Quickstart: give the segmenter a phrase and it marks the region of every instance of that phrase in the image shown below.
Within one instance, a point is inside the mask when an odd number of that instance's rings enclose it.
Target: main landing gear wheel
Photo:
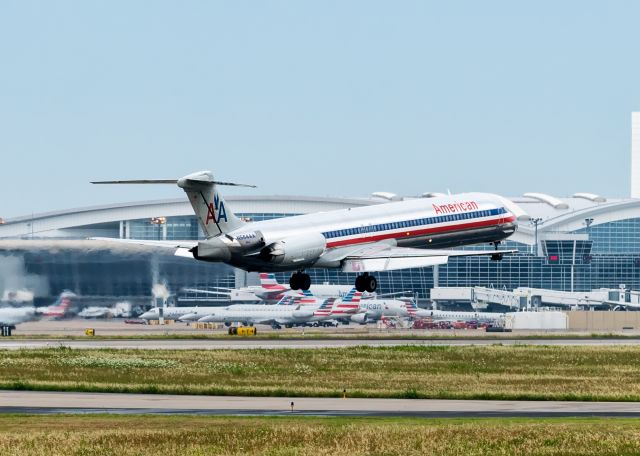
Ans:
[[[366,273],[356,277],[355,285],[356,291],[362,292],[366,291],[370,293],[375,291],[377,288],[377,280],[374,276],[370,276],[370,275]]]
[[[311,279],[309,275],[305,273],[297,272],[291,275],[289,283],[291,290],[298,290],[300,289],[305,291],[310,289],[311,283]]]
[[[501,261],[503,258],[503,254],[501,253],[495,253],[491,255],[491,260],[494,261]],[[497,251],[499,247],[500,241],[496,241],[498,242],[493,243],[495,247],[496,251]]]

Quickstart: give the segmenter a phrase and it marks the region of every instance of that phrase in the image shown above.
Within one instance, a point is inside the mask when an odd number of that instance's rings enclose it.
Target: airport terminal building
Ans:
[[[153,283],[164,283],[180,303],[212,300],[212,294],[204,292],[219,287],[231,288],[256,282],[255,276],[222,264],[212,264],[175,256],[163,249],[122,245],[99,241],[88,241],[88,237],[165,240],[195,240],[202,236],[189,202],[185,198],[177,199],[117,204],[30,215],[6,220],[0,226],[0,249],[1,263],[0,293],[15,289],[32,289],[38,297],[49,299],[65,289],[99,300],[115,297],[149,302]],[[523,196],[510,198],[529,215],[519,221],[518,230],[502,247],[517,249],[517,254],[507,256],[501,261],[491,261],[487,256],[452,258],[446,265],[381,273],[377,274],[380,293],[411,291],[426,299],[434,286],[482,286],[511,289],[518,287],[544,288],[567,291],[585,291],[602,287],[616,288],[621,284],[636,290],[640,289],[640,198],[612,199],[589,193],[577,193],[570,197],[561,198],[539,193],[527,193]],[[247,220],[261,220],[344,208],[386,203],[403,197],[387,193],[377,193],[365,198],[334,198],[283,196],[227,197],[227,204],[239,216]],[[314,282],[352,284],[356,276],[335,270],[310,270]],[[281,282],[288,283],[288,274],[277,274]],[[420,197],[427,199],[437,194],[426,193]],[[469,248],[491,248],[488,244]]]

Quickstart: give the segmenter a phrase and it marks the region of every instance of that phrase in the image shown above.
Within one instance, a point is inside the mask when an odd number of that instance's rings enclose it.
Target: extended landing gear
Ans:
[[[356,277],[355,286],[356,290],[360,292],[366,291],[370,293],[375,291],[377,288],[377,280],[374,276],[370,276],[367,272],[363,274]]]
[[[305,273],[301,272],[296,272],[291,275],[289,283],[292,290],[298,290],[300,289],[305,291],[310,289],[311,283],[311,279],[309,275]]]
[[[501,253],[495,253],[491,255],[491,260],[494,261],[501,261],[503,258],[503,254]],[[497,251],[499,247],[500,241],[498,241],[493,243],[495,247],[496,252]]]

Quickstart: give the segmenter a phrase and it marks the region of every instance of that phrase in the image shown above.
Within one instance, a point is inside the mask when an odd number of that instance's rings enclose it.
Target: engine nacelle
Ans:
[[[220,262],[228,262],[231,258],[231,253],[228,246],[219,238],[212,238],[204,241],[200,241],[196,247],[191,250],[195,259],[203,261]]]
[[[351,321],[355,323],[361,324],[365,324],[367,321],[367,315],[364,311],[363,313],[359,313],[352,316],[351,317]]]
[[[323,235],[319,233],[289,237],[275,242],[263,248],[260,252],[260,258],[265,261],[277,264],[294,266],[299,265],[306,265],[314,263],[324,252],[326,247],[326,241]]]

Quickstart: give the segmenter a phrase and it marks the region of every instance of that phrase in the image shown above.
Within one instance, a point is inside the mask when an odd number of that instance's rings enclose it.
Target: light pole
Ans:
[[[538,256],[538,225],[542,222],[542,218],[534,218],[530,220],[530,223],[533,224],[534,228],[534,256]]]
[[[594,221],[594,218],[585,218],[584,221],[585,226],[586,224],[586,228],[587,240],[590,240],[590,228]]]
[[[166,217],[154,217],[150,219],[150,224],[158,226],[158,232],[157,236],[159,240],[164,238],[163,232],[166,228]]]

